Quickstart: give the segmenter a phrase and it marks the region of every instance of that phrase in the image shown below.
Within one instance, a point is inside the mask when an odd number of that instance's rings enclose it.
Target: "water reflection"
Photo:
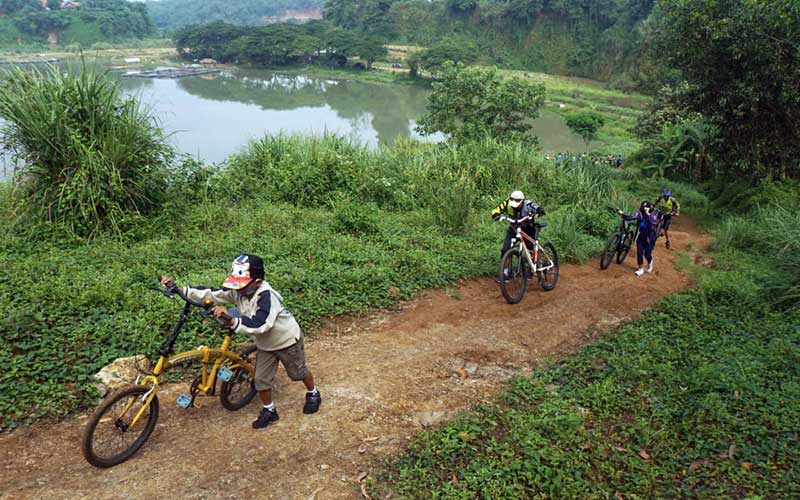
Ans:
[[[119,81],[124,94],[139,96],[144,105],[150,108],[178,150],[210,162],[219,162],[242,149],[250,140],[259,138],[266,134],[291,133],[320,135],[327,132],[343,135],[371,147],[381,144],[391,145],[398,138],[414,138],[432,141],[441,141],[442,135],[423,138],[413,130],[417,120],[424,112],[429,90],[423,87],[410,85],[396,85],[282,74],[263,70],[239,70],[217,74],[174,79],[122,78],[122,72],[113,71],[109,74]],[[568,150],[581,151],[583,147],[579,139],[568,131],[558,114],[546,111],[533,124],[544,151]]]

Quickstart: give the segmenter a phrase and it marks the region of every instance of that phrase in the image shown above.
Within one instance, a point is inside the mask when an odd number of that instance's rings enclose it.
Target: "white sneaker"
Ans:
[[[647,268],[647,272],[650,273],[652,273],[653,269],[653,261],[650,261],[648,264]]]
[[[644,273],[644,269],[642,268],[640,268],[636,270],[635,273],[636,276],[642,276]]]

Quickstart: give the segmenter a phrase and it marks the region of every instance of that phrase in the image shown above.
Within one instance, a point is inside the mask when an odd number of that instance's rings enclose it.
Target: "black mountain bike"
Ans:
[[[619,265],[625,260],[636,238],[638,230],[638,226],[637,221],[626,221],[624,216],[620,215],[621,220],[619,225],[609,239],[601,256],[600,263],[600,269],[605,270],[616,256],[616,261]],[[609,207],[608,210],[619,216],[619,210],[615,208]]]

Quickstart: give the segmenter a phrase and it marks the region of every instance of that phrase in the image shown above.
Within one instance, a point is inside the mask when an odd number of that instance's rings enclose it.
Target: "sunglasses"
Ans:
[[[521,202],[524,200],[521,198],[511,198],[510,197],[511,201],[517,202]]]

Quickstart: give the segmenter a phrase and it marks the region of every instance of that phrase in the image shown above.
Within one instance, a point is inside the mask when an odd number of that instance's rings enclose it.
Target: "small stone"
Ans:
[[[322,464],[318,467],[322,470],[327,470],[329,467],[329,465],[327,464]]]
[[[468,375],[473,376],[476,374],[479,367],[478,364],[470,361],[468,361],[464,363],[463,369]]]

